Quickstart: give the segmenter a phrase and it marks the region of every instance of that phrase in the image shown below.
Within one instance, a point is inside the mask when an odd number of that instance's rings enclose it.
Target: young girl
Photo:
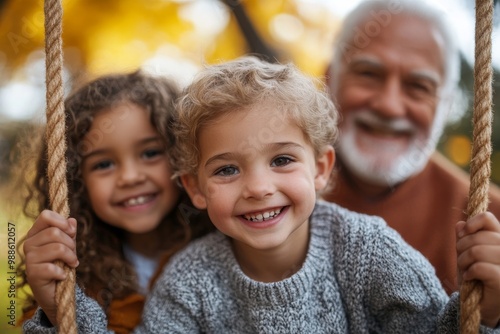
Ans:
[[[45,210],[37,218],[24,243],[26,269],[23,284],[29,283],[36,299],[50,320],[54,321],[56,310],[45,302],[46,295],[54,296],[55,280],[64,279],[64,271],[52,262],[61,258],[76,269],[77,283],[106,310],[110,328],[119,333],[130,332],[139,322],[145,296],[155,276],[173,253],[185,246],[188,241],[209,231],[211,225],[205,217],[188,210],[189,200],[173,180],[166,149],[173,144],[174,136],[166,131],[178,93],[176,86],[163,78],[149,76],[139,71],[133,73],[105,76],[87,84],[70,96],[65,102],[67,147],[67,173],[70,213],[73,218],[68,221],[54,212]],[[48,164],[44,156],[39,159],[35,185],[38,189],[38,209],[47,208],[46,169]],[[65,234],[56,233],[61,224],[69,224],[66,230],[72,238],[76,235],[76,242]],[[27,309],[34,309],[35,303],[31,299]]]
[[[173,133],[179,140],[170,152],[176,171],[195,206],[206,210],[219,231],[193,242],[173,258],[157,281],[145,307],[141,325],[136,328],[136,333],[451,333],[458,332],[458,293],[450,299],[442,288],[431,266],[422,255],[410,247],[380,218],[351,212],[336,205],[318,200],[317,193],[326,187],[335,160],[333,144],[337,135],[337,113],[329,97],[291,65],[268,64],[253,58],[243,58],[208,68],[200,73],[179,101]],[[484,292],[480,307],[484,326],[496,327],[500,319],[500,274],[499,253],[500,227],[493,216],[479,215],[457,225],[459,265],[465,278],[482,280]],[[106,320],[94,302],[77,290],[78,330],[83,333],[106,333]],[[47,331],[41,319],[34,319],[23,327],[26,334]]]

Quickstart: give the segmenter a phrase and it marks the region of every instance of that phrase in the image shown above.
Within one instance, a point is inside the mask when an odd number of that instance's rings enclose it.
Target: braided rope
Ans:
[[[47,125],[46,132],[48,165],[47,172],[50,204],[52,209],[67,218],[69,214],[69,207],[67,197],[66,166],[65,153],[66,149],[65,132],[64,97],[62,77],[62,67],[63,63],[62,50],[62,9],[61,0],[46,0],[44,4],[45,22],[46,82],[46,107]],[[58,261],[59,266],[64,268],[67,278],[56,285],[56,292],[58,332],[68,334],[76,333],[74,286],[75,286],[75,271]]]
[[[492,111],[492,73],[491,62],[492,44],[491,39],[493,20],[493,0],[476,0],[476,9],[474,87],[473,134],[472,160],[470,166],[470,181],[469,200],[467,210],[468,218],[488,210],[488,190],[491,171],[490,160],[491,153]],[[480,312],[479,303],[482,296],[482,284],[478,281],[467,281],[462,284],[460,290],[461,313],[460,328],[462,334],[478,333],[480,324]]]

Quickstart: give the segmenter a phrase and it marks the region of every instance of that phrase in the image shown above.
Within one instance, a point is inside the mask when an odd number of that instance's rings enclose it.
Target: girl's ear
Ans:
[[[195,175],[189,174],[185,174],[180,176],[181,181],[183,186],[191,200],[191,201],[196,208],[202,210],[207,208],[206,200],[204,194],[199,190],[197,179]]]
[[[330,179],[331,173],[333,169],[335,161],[335,152],[332,146],[328,145],[324,151],[319,155],[316,161],[316,174],[314,182],[315,182],[315,187],[316,191],[320,191],[326,187]]]

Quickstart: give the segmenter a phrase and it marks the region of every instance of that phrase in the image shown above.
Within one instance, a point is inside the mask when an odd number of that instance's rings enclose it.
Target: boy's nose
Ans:
[[[265,197],[273,194],[276,190],[274,183],[272,182],[272,178],[266,171],[259,170],[253,171],[246,176],[244,181],[245,183],[244,187],[243,196],[246,198],[261,199]]]

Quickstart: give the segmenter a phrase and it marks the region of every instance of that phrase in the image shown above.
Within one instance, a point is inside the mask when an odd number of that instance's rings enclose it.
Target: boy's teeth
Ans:
[[[131,206],[139,205],[144,203],[148,200],[150,196],[138,196],[140,197],[132,198],[124,202],[124,206],[128,207]]]
[[[250,221],[263,221],[271,219],[278,215],[281,211],[281,209],[276,209],[271,211],[248,215],[249,214],[244,215],[245,218]]]

